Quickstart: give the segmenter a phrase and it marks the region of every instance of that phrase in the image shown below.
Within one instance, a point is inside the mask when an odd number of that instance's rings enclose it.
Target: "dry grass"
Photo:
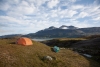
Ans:
[[[57,40],[63,41],[67,40],[65,41],[72,40],[86,40],[86,38],[57,38]]]
[[[75,43],[86,40],[87,39],[81,38],[59,38],[50,40],[44,41],[42,41],[42,43],[47,44],[47,45],[52,47],[56,45],[56,46],[60,47],[69,48]]]
[[[0,67],[100,67],[98,63],[96,63],[96,62],[86,58],[80,55],[79,54],[67,49],[60,50],[58,53],[53,52],[50,47],[38,42],[34,41],[33,40],[33,45],[31,46],[23,46],[15,44],[13,43],[16,42],[16,39],[0,39]],[[43,57],[48,55],[52,57],[53,57],[53,61],[51,61],[43,60]]]

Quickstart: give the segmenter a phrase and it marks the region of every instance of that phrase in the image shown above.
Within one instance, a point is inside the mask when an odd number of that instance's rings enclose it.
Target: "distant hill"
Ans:
[[[29,34],[25,35],[25,36],[33,38],[60,38],[65,37],[72,38],[85,36],[92,35],[99,35],[100,33],[100,27],[96,27],[84,28],[79,28],[72,26],[63,26],[65,25],[62,26],[58,28],[57,28],[53,26],[43,30],[41,30],[37,32],[32,34],[33,33]]]
[[[5,38],[18,37],[22,36],[23,37],[36,38],[60,38],[65,37],[70,38],[74,38],[86,36],[95,35],[100,35],[100,27],[94,27],[84,28],[80,28],[73,26],[69,26],[63,25],[58,28],[53,26],[52,26],[48,28],[41,30],[35,33],[30,33],[25,35],[17,34],[12,35],[14,34],[10,35],[0,36],[0,38]]]
[[[8,35],[0,36],[0,38],[18,38],[24,35],[21,34],[12,34]]]
[[[100,67],[100,64],[93,60],[85,57],[71,50],[67,49],[62,49],[57,53],[56,53],[53,51],[52,51],[51,47],[48,46],[44,44],[34,41],[33,40],[33,45],[29,46],[24,46],[13,43],[16,42],[17,39],[0,39],[0,67]],[[44,58],[45,56],[49,56],[48,55],[52,57],[53,59],[52,61],[46,60]]]

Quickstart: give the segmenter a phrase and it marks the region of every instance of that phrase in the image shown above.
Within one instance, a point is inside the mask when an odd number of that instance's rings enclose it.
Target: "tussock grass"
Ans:
[[[51,49],[51,47],[47,46],[44,44],[34,41],[33,40],[33,45],[31,46],[24,46],[15,44],[14,41],[15,43],[17,39],[0,39],[0,67],[100,67],[99,64],[94,61],[89,60],[86,58],[80,55],[79,54],[67,49],[61,50],[57,53],[53,52]],[[52,61],[43,60],[43,57],[48,55],[54,58],[53,59]],[[92,65],[91,63],[92,61]]]

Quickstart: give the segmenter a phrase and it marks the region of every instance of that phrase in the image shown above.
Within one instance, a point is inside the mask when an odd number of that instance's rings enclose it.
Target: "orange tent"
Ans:
[[[21,37],[23,38],[19,38],[17,41],[17,44],[22,45],[32,45],[33,44],[31,40],[31,39],[25,37]]]

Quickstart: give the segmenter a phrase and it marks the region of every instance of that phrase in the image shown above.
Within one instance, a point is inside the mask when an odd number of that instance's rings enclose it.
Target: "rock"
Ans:
[[[50,56],[46,56],[45,55],[44,60],[50,60],[50,61],[54,59]]]

